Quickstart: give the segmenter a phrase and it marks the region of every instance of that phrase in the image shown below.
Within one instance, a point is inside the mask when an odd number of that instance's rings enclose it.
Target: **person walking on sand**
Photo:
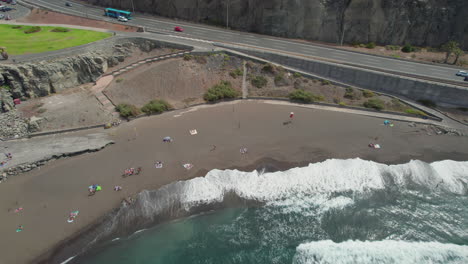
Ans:
[[[294,116],[294,112],[290,112],[290,113],[289,117],[292,122]]]

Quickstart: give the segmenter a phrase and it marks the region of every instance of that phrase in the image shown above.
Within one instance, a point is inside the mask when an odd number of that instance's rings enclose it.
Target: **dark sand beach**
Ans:
[[[141,118],[106,131],[116,143],[100,151],[51,162],[40,168],[14,177],[0,185],[0,232],[1,264],[20,263],[34,263],[51,249],[86,227],[92,224],[120,205],[122,199],[145,189],[154,189],[171,182],[202,176],[211,169],[237,168],[247,170],[267,165],[275,169],[285,169],[331,158],[345,159],[358,158],[389,164],[407,163],[411,158],[429,162],[446,159],[468,161],[468,137],[441,135],[429,135],[421,129],[424,125],[411,126],[405,122],[395,121],[393,127],[383,126],[383,119],[293,106],[264,104],[260,101],[227,103],[171,112],[156,116]],[[125,168],[142,166],[141,175],[121,178]],[[93,196],[88,196],[87,186],[99,183],[104,189]],[[67,223],[68,214],[76,210],[81,211],[73,224]],[[292,123],[285,125],[291,111],[296,112]],[[379,143],[383,148],[373,149],[368,147],[368,143]],[[175,141],[166,144],[161,140],[166,136],[171,136]],[[195,166],[190,171],[182,167],[183,163],[191,163]],[[163,161],[163,169],[156,169],[153,164],[157,161]],[[112,191],[115,185],[123,186],[123,190],[119,192]],[[249,153],[241,155],[240,147],[246,147]],[[25,226],[22,232],[15,232],[18,225]],[[190,135],[190,129],[197,129],[198,135]],[[23,207],[23,211],[14,214],[14,208]]]

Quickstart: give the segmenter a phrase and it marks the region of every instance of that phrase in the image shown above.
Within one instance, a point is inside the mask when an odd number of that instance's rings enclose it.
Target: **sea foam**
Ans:
[[[234,193],[241,198],[266,202],[283,199],[292,195],[343,192],[363,192],[384,189],[389,185],[394,185],[401,188],[405,188],[411,183],[425,188],[441,190],[457,194],[463,194],[467,192],[468,178],[468,162],[442,161],[430,164],[419,161],[411,161],[407,164],[397,165],[388,165],[357,159],[344,160],[332,159],[319,163],[315,163],[305,167],[270,173],[246,172],[235,170],[212,170],[204,177],[197,178],[184,182],[181,198],[181,202],[188,208],[201,203],[221,202],[226,193]]]
[[[348,241],[337,243],[330,240],[319,241],[301,244],[297,247],[293,262],[295,264],[352,264],[356,263],[363,264],[395,263],[404,264],[423,264],[427,263],[436,264],[459,264],[468,263],[468,246],[464,246],[434,242],[414,242],[387,240],[381,241]]]

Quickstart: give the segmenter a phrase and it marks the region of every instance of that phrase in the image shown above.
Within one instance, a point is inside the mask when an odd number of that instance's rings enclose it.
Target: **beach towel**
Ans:
[[[196,129],[191,129],[193,130],[189,130],[190,135],[197,135],[198,133]]]
[[[102,189],[102,187],[98,185],[96,188],[96,191],[101,191]]]
[[[188,163],[184,164],[183,163],[183,167],[188,170],[189,170],[194,166],[192,164]]]
[[[23,208],[21,207],[18,208],[13,211],[16,213],[17,213],[23,210]]]
[[[376,144],[375,143],[374,148],[379,149],[382,147],[378,144]]]
[[[75,218],[78,216],[79,212],[80,211],[74,211],[69,214],[69,218],[68,218],[67,222],[70,223],[74,222]]]
[[[246,154],[248,150],[247,149],[246,147],[242,147],[241,149],[240,147],[240,153],[242,154]]]
[[[16,229],[16,232],[21,232],[23,230],[23,226],[22,225],[20,226]]]

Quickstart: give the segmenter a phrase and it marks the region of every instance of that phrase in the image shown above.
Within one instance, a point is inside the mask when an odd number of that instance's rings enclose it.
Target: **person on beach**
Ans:
[[[216,145],[213,145],[211,150],[209,151],[213,151],[216,150]]]
[[[122,187],[120,186],[115,186],[114,189],[114,191],[121,191],[122,189]]]
[[[290,112],[290,113],[289,117],[292,122],[294,116],[294,112]]]

